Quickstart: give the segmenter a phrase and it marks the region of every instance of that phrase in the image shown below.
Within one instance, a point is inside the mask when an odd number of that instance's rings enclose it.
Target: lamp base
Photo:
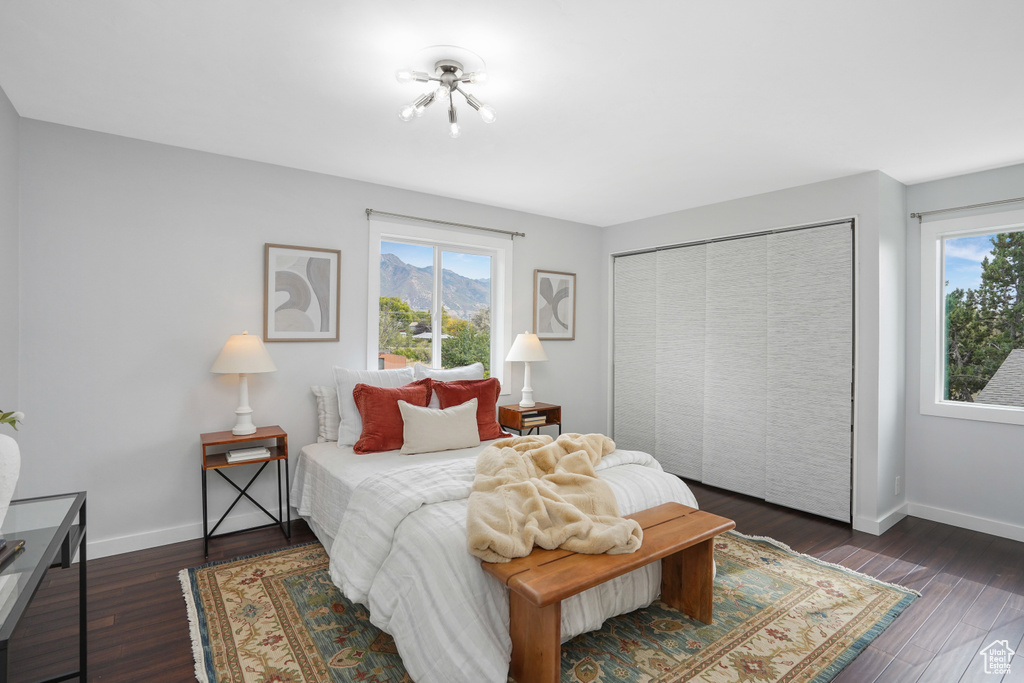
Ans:
[[[249,435],[255,433],[257,429],[252,420],[252,409],[249,406],[241,407],[236,411],[236,423],[232,430],[232,434],[237,435]]]
[[[536,405],[533,399],[533,392],[531,378],[531,367],[529,361],[524,361],[524,384],[521,395],[521,400],[519,404],[520,408],[531,408]]]

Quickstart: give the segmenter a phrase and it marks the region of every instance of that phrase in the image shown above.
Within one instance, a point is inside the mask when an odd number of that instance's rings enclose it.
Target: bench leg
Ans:
[[[704,623],[711,623],[713,607],[713,570],[714,538],[713,538],[662,558],[662,587],[661,600],[667,604],[695,619]]]
[[[512,643],[510,674],[518,683],[558,683],[560,679],[560,631],[561,603],[557,602],[546,607],[536,607],[522,598],[514,591],[510,591],[510,632]]]

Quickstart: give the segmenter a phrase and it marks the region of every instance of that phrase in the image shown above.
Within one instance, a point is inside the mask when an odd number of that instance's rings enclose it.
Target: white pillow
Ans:
[[[337,441],[340,418],[337,389],[333,386],[326,386],[312,385],[311,389],[316,398],[318,422],[318,442]]]
[[[447,369],[435,369],[419,364],[415,365],[415,380],[428,378],[439,381],[475,380],[484,379],[484,367],[482,363],[478,362],[470,365]],[[432,393],[428,404],[428,408],[440,409],[439,400],[436,393]]]
[[[441,410],[415,406],[401,400],[397,401],[403,420],[403,439],[402,454],[416,454],[472,447],[477,446],[480,442],[476,416],[478,401],[474,398],[462,404]]]
[[[414,381],[414,372],[412,368],[380,370],[351,370],[334,365],[333,370],[337,392],[340,420],[338,431],[338,447],[354,445],[359,439],[362,431],[362,421],[353,398],[353,391],[356,384],[360,383],[378,387],[399,387]]]

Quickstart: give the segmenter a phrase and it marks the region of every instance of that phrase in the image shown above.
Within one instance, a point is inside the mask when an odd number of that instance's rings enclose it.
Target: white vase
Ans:
[[[5,434],[0,434],[0,524],[2,524],[8,510],[19,477],[21,460],[19,447],[16,440]]]

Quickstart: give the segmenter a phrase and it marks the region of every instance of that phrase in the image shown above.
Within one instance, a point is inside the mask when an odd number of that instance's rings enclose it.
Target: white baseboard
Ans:
[[[180,526],[161,529],[123,536],[97,540],[87,539],[88,559],[94,559],[191,540],[202,539],[203,535],[202,521]],[[256,510],[248,513],[229,516],[216,533],[247,528],[271,523],[270,519],[260,511]],[[291,518],[293,522],[299,519],[293,508]],[[210,520],[211,525],[217,520]]]
[[[1001,537],[1017,541],[1024,542],[1024,527],[1008,523],[975,516],[964,513],[911,502],[906,505],[908,515]]]
[[[860,517],[855,517],[853,521],[853,528],[858,531],[872,534],[877,536],[883,534],[892,527],[908,515],[907,506],[903,505],[895,509],[879,520],[872,520],[868,518]]]

